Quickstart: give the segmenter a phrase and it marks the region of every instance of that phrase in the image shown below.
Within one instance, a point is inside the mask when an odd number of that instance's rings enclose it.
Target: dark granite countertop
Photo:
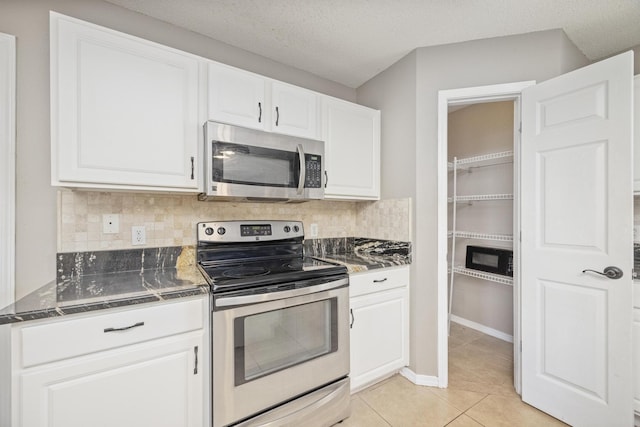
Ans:
[[[209,289],[202,275],[193,263],[195,259],[194,249],[190,247],[173,247],[133,250],[73,253],[57,254],[57,278],[0,311],[0,325],[10,323],[61,316],[65,315],[192,296],[208,294]]]
[[[411,244],[407,242],[361,238],[344,238],[342,239],[318,239],[305,242],[306,253],[312,256],[332,262],[338,263],[346,266],[350,274],[377,269],[411,264]]]
[[[57,255],[57,278],[0,311],[0,325],[5,324],[132,305],[207,294],[209,290],[205,280],[195,265],[195,247],[167,247],[109,251],[62,253]],[[407,242],[358,238],[332,238],[305,240],[305,254],[344,265],[350,273],[397,266],[411,263],[411,244]]]

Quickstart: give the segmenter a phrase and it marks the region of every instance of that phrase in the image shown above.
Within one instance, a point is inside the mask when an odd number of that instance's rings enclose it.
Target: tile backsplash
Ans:
[[[303,221],[306,233],[309,238],[310,224],[318,224],[318,238],[353,236],[402,241],[411,241],[411,199],[393,199],[374,202],[316,201],[295,204],[213,202],[201,202],[193,195],[179,195],[58,190],[58,252],[88,251],[171,246],[186,246],[195,244],[195,224],[201,221],[247,219],[291,219]],[[119,232],[112,234],[103,234],[103,218],[104,214],[117,214],[119,218]],[[132,246],[131,226],[145,226],[146,244],[141,246]]]

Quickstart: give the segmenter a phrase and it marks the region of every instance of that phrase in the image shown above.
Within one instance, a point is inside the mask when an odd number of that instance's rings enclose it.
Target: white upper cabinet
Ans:
[[[319,99],[318,95],[314,92],[294,86],[274,81],[271,85],[272,102],[271,121],[272,125],[271,129],[274,132],[314,139],[318,139],[319,135],[318,117],[319,107],[318,108]]]
[[[198,176],[198,139],[204,118],[199,118],[200,68],[203,61],[197,56],[52,12],[51,17],[51,109],[52,143],[52,185],[114,189],[141,189],[197,192],[201,180]]]
[[[208,116],[210,120],[278,133],[319,140],[319,95],[312,91],[266,78],[262,76],[222,64],[211,62],[209,66],[209,92],[209,109]]]
[[[377,200],[380,196],[380,112],[366,107],[330,97],[323,97],[323,138],[325,142],[325,150],[327,178],[325,197],[335,199],[362,199]]]
[[[208,81],[209,119],[214,121],[232,124],[245,127],[266,130],[268,122],[267,118],[268,108],[265,104],[266,96],[266,88],[265,79],[261,76],[221,64],[209,62]]]

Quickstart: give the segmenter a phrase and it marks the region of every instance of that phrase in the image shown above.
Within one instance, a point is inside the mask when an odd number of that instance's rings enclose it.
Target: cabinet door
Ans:
[[[318,139],[319,135],[318,116],[318,95],[315,93],[302,88],[274,81],[272,84],[272,105],[271,114],[272,123],[271,130],[273,132],[313,139]]]
[[[100,188],[159,189],[166,188],[176,191],[196,191],[198,187],[197,159],[199,127],[198,106],[200,61],[197,57],[141,39],[51,12],[51,76],[52,184]]]
[[[209,109],[208,116],[210,120],[262,130],[266,129],[268,106],[265,105],[265,79],[261,76],[221,64],[215,63],[210,63],[208,76],[208,101]]]
[[[204,427],[204,401],[205,391],[203,377],[206,372],[202,363],[203,335],[200,331],[129,347],[77,358],[24,371],[19,375],[20,389],[18,416],[22,427],[112,427],[138,427],[142,426],[167,427],[183,426],[188,427]]]
[[[344,199],[379,199],[380,195],[380,112],[366,107],[327,97],[323,101],[323,115],[327,181],[325,192],[325,198]]]
[[[400,369],[408,364],[408,301],[406,288],[401,288],[354,298],[350,300],[352,318],[351,322],[350,354],[351,366],[350,373],[352,390],[356,390],[373,381]]]

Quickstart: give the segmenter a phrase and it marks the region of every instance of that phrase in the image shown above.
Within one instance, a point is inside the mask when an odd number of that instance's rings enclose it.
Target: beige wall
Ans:
[[[531,80],[542,81],[589,63],[569,41],[561,29],[513,36],[489,39],[417,49],[399,62],[361,86],[357,91],[358,100],[381,110],[383,119],[382,124],[383,144],[394,145],[394,159],[393,168],[382,168],[382,180],[387,190],[383,197],[394,197],[398,194],[413,198],[413,261],[411,273],[411,320],[412,324],[410,358],[411,369],[419,375],[436,376],[438,363],[437,354],[438,274],[437,211],[437,102],[438,90]],[[415,93],[408,97],[401,115],[390,115],[397,102],[393,92],[396,86],[403,93],[406,88],[415,87]],[[414,183],[405,186],[407,179],[404,174],[409,174]],[[414,66],[414,75],[409,69]],[[414,125],[408,130],[404,127]]]
[[[514,106],[512,101],[474,104],[449,114],[448,121],[448,140],[449,162],[455,157],[462,158],[504,151],[513,150],[514,118]],[[454,278],[454,287],[452,309],[454,315],[509,335],[513,335],[513,287],[457,274]],[[495,234],[513,234],[513,202],[508,199],[488,202],[479,202],[468,205],[462,204],[456,210],[456,230]],[[457,174],[457,195],[484,194],[513,194],[513,164],[510,159],[500,159],[492,166],[475,168]],[[467,244],[512,249],[511,242],[456,239],[456,249],[455,264],[464,266]],[[453,192],[451,172],[449,186],[449,195]],[[450,210],[449,229],[452,228],[452,210]]]
[[[130,193],[118,193],[61,190],[58,194],[58,252],[126,249],[130,248],[192,245],[196,243],[195,235],[196,223],[201,221],[262,219],[267,220],[302,220],[308,237],[310,224],[318,224],[318,237],[365,237],[406,241],[410,240],[410,199],[396,199],[373,202],[317,201],[295,204],[207,202],[199,202],[195,196]],[[102,214],[119,214],[120,232],[114,234],[103,234],[102,229]],[[143,246],[132,246],[131,241],[131,226],[145,226],[147,243]]]
[[[17,95],[16,258],[16,298],[21,297],[55,277],[55,259],[57,236],[57,189],[50,187],[49,41],[49,9],[144,38],[330,95],[350,100],[355,100],[355,90],[205,37],[197,34],[99,0],[1,0],[0,5],[0,31],[17,36]]]

